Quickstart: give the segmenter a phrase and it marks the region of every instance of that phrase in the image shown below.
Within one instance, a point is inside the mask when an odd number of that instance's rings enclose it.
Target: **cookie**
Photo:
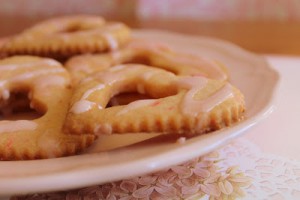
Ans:
[[[226,81],[209,79],[202,76],[183,76],[175,75],[168,71],[139,64],[126,64],[115,66],[99,72],[82,80],[75,90],[71,102],[71,106],[64,125],[65,130],[71,134],[79,134],[83,133],[94,134],[126,133],[155,132],[181,134],[179,133],[194,134],[202,134],[228,126],[240,120],[245,108],[244,98],[240,91]],[[151,99],[138,100],[131,102],[127,105],[120,105],[111,107],[107,107],[109,101],[116,95],[129,92],[135,92],[148,95]]]
[[[60,59],[67,58],[73,55],[85,53],[107,52],[111,50],[115,50],[126,43],[130,38],[130,29],[125,24],[117,22],[106,22],[102,17],[86,15],[77,15],[73,16],[67,16],[54,18],[43,21],[24,31],[23,32],[9,38],[1,45],[0,50],[1,53],[7,55],[35,55],[55,58]]]
[[[0,60],[0,113],[2,113],[4,118],[0,122],[0,160],[13,160],[34,159],[58,157],[75,154],[91,144],[95,138],[94,135],[88,134],[66,135],[62,129],[72,93],[70,78],[68,72],[63,68],[61,64],[54,60],[30,56],[16,56]],[[8,117],[11,113],[3,114],[5,108],[12,106],[18,110],[26,107],[26,100],[32,109],[36,110],[41,116],[35,119],[24,119],[12,120]],[[24,99],[28,94],[28,100]],[[14,102],[10,103],[11,97]]]

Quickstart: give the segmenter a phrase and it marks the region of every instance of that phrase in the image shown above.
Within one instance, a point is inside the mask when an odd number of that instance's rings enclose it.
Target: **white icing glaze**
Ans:
[[[135,65],[129,66],[128,64],[126,68],[125,69],[125,65],[123,68],[123,65],[118,65],[114,67],[113,67],[108,70],[111,73],[101,73],[95,77],[99,80],[100,80],[106,84],[111,85],[116,82],[124,80],[126,78],[126,74],[128,74],[132,72],[134,73],[139,67]],[[122,71],[119,70],[123,69],[122,70]]]
[[[32,102],[30,102],[29,107],[32,109],[34,109],[34,103]]]
[[[9,82],[17,82],[22,81],[33,78],[34,77],[56,73],[64,72],[64,69],[62,68],[56,68],[54,69],[43,69],[37,70],[30,72],[23,73],[15,76],[10,77],[5,80],[0,80],[0,87],[2,87],[8,83]],[[45,81],[47,79],[46,77]]]
[[[82,96],[80,100],[75,103],[74,104],[70,110],[71,113],[77,114],[85,112],[91,109],[96,105],[98,105],[94,102],[93,102],[86,100],[90,95],[96,91],[101,90],[106,87],[105,86],[104,84],[99,84],[94,87],[86,91]],[[103,109],[99,104],[98,107],[99,109]]]
[[[104,33],[102,34],[105,39],[107,42],[109,46],[109,48],[112,52],[113,51],[117,50],[119,46],[117,41],[111,34],[107,33]]]
[[[119,81],[123,80],[124,78],[123,76],[122,78],[122,73],[104,73],[106,74],[102,74],[99,76],[96,77],[104,83],[104,84],[111,85],[116,82]]]
[[[116,116],[121,115],[122,115],[132,110],[133,110],[143,107],[148,106],[156,102],[158,100],[152,99],[150,99],[145,100],[139,100],[132,102],[126,106],[124,106],[124,108],[116,114],[118,115]]]
[[[32,63],[22,63],[24,64],[20,64],[12,65],[13,64],[5,65],[0,65],[0,71],[17,70],[15,69],[19,68],[17,69],[24,68],[32,67]]]
[[[194,97],[197,92],[199,92],[199,88],[193,88],[187,92],[187,93],[184,98],[182,107],[185,114],[191,115],[195,117],[200,113],[206,113],[213,109],[216,106],[223,102],[229,98],[233,97],[233,93],[231,85],[227,83],[219,90],[212,95],[205,99],[201,100],[194,100]]]
[[[18,120],[16,121],[1,121],[0,124],[0,133],[4,133],[20,131],[29,131],[34,130],[36,129],[38,125],[37,123],[33,121],[23,120]]]
[[[190,77],[186,76],[185,78],[185,76],[180,78],[179,79],[177,83],[179,88],[183,88],[188,89],[195,88],[199,90],[203,88],[207,83],[208,79],[207,79],[203,77]]]
[[[89,76],[88,77],[81,80],[80,83],[83,84],[84,84],[91,81],[92,80],[94,80],[94,78],[95,77]]]
[[[183,77],[179,79],[178,83],[178,87],[188,89],[187,93],[185,94],[182,107],[183,107],[183,112],[186,114],[190,114],[194,116],[195,116],[198,114],[198,110],[195,108],[197,107],[199,102],[194,100],[194,96],[207,84],[207,80],[206,78],[198,77]]]
[[[83,95],[81,99],[82,100],[83,100],[87,99],[90,95],[96,91],[101,90],[105,88],[105,85],[101,83],[102,84],[99,84],[92,88],[86,91]]]
[[[96,103],[89,101],[85,100],[81,100],[77,102],[72,106],[72,108],[70,110],[71,113],[77,114],[85,112],[91,109],[96,105]]]
[[[71,64],[68,63],[68,70],[73,71],[79,71],[88,72],[86,73],[92,72],[92,68],[91,70],[90,66],[86,61],[86,60],[90,59],[90,55],[85,55],[87,56],[82,56],[78,57],[73,60],[73,58]]]
[[[42,59],[44,60],[40,60],[32,62],[16,64],[0,65],[0,71],[8,71],[12,70],[28,68],[40,65],[46,65],[50,67],[56,67],[60,64],[58,62],[50,59]]]
[[[124,26],[120,23],[115,23],[111,24],[107,24],[102,30],[102,33],[101,33],[103,37],[104,37],[108,44],[111,51],[114,51],[118,49],[119,47],[118,41],[117,40],[113,34],[112,32],[118,29],[120,29]]]
[[[232,91],[232,86],[228,83],[224,86],[214,94],[201,102],[202,106],[202,112],[208,112],[214,108],[216,106],[220,104],[226,100],[230,98],[234,97],[233,90]]]
[[[96,91],[101,90],[107,86],[105,85],[112,85],[114,82],[122,80],[124,78],[121,78],[123,73],[120,73],[119,70],[124,67],[121,65],[117,66],[110,72],[112,73],[101,73],[96,75],[98,76],[94,77],[95,78],[100,80],[104,83],[99,84],[92,88],[86,91],[80,99],[79,101],[74,104],[71,110],[73,113],[77,114],[88,111],[88,110],[92,109],[92,105],[96,105],[97,104],[92,102],[90,103],[86,100],[89,96],[90,95]],[[87,82],[93,80],[93,77],[92,79],[86,79],[82,82]],[[98,106],[99,109],[104,109],[100,106]],[[74,106],[76,106],[76,110],[75,108]],[[83,101],[85,102],[80,102]]]
[[[143,80],[147,81],[148,80],[153,76],[158,73],[160,72],[157,71],[147,71],[143,73],[142,78]]]
[[[46,87],[53,85],[61,86],[65,84],[66,84],[66,80],[65,78],[61,76],[56,75],[54,76],[49,76],[46,78],[42,77],[44,78],[38,79],[35,83],[36,87],[43,89]]]
[[[141,65],[125,65],[117,65],[114,67],[110,68],[107,72],[103,73],[100,73],[93,77],[93,79],[85,80],[83,81],[85,82],[90,81],[95,79],[99,80],[103,83],[92,88],[85,92],[81,98],[75,103],[71,110],[71,112],[78,114],[85,112],[91,109],[94,105],[98,105],[95,103],[90,103],[86,100],[90,94],[105,87],[113,84],[118,81],[122,81],[126,78],[128,74],[133,73],[138,73],[134,75],[139,75],[138,77],[143,78],[141,79],[146,79],[150,76],[154,75],[154,74],[160,72],[158,71],[152,72],[152,70],[150,74],[146,69],[146,72],[142,72],[138,69],[141,69]],[[156,100],[143,101],[141,100],[142,101],[131,102],[133,103],[127,105],[120,113],[127,112],[126,110],[131,109],[137,108],[138,107],[143,105],[141,104],[154,103],[152,102]],[[138,84],[137,87],[137,91],[142,94],[145,94],[145,89],[143,84]],[[120,92],[114,88],[110,95],[112,97]],[[104,109],[101,107],[99,107],[99,109]],[[84,99],[84,102],[80,102],[83,101]]]
[[[108,70],[112,72],[119,71],[125,68],[125,65],[116,65],[112,67],[108,69]]]

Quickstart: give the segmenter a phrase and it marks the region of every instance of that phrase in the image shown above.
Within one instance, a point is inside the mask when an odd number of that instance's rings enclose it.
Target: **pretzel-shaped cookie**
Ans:
[[[71,108],[67,116],[65,126],[66,131],[76,134],[87,133],[101,134],[112,133],[145,132],[182,133],[200,134],[227,126],[241,119],[241,116],[244,110],[244,102],[243,95],[234,87],[225,81],[208,79],[202,76],[178,76],[164,70],[136,64],[119,65],[97,73],[82,80],[75,90],[71,103]],[[152,99],[134,101],[127,105],[107,107],[109,100],[114,96],[121,93],[135,91],[149,95]]]
[[[221,65],[221,64],[203,57],[178,52],[170,48],[164,44],[149,41],[137,40],[138,39],[132,41],[125,47],[117,51],[105,54],[95,54],[81,55],[70,58],[65,64],[66,68],[70,71],[74,82],[77,83],[89,74],[106,69],[115,65],[126,63],[132,63],[145,64],[170,71],[178,75],[203,76],[213,79],[222,80],[227,80],[228,76],[225,67]]]
[[[121,23],[106,23],[104,19],[98,16],[80,15],[78,16],[69,16],[54,18],[41,22],[13,37],[7,39],[0,49],[0,52],[10,55],[15,55],[24,54],[44,56],[58,58],[62,58],[69,57],[76,54],[86,53],[103,52],[117,49],[128,41],[130,37],[130,31],[128,27]]]
[[[93,142],[94,136],[89,134],[81,135],[68,135],[63,133],[62,128],[67,111],[70,98],[72,94],[72,90],[70,86],[70,78],[68,72],[57,61],[50,59],[46,59],[30,56],[16,56],[0,60],[0,114],[9,102],[10,98],[15,93],[28,93],[31,107],[44,116],[33,120],[24,119],[16,120],[10,120],[4,117],[0,122],[0,160],[10,160],[31,159],[57,157],[76,153]]]

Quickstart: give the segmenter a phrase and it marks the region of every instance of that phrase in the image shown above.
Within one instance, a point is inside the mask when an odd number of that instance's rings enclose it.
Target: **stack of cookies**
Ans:
[[[108,22],[97,16],[65,16],[44,21],[14,36],[4,39],[0,45],[0,112],[2,120],[0,122],[0,160],[42,159],[72,155],[80,152],[89,146],[102,134],[151,133],[186,135],[197,135],[211,132],[231,125],[242,119],[245,106],[243,94],[228,81],[228,74],[225,66],[214,60],[198,56],[187,54],[171,48],[167,44],[158,42],[132,38],[130,28],[119,22]],[[33,119],[28,118],[13,120],[12,116],[29,108],[35,110],[40,116]]]

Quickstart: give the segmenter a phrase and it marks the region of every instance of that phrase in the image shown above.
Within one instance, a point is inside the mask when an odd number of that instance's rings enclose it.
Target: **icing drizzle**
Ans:
[[[190,84],[191,88],[186,94],[184,97],[182,106],[182,110],[184,114],[190,115],[195,117],[200,113],[207,113],[213,109],[216,106],[228,99],[234,96],[232,89],[232,86],[228,83],[225,84],[222,88],[217,91],[212,95],[202,100],[195,100],[194,98],[197,93],[206,85],[207,82],[204,78],[204,81],[199,84],[193,84],[197,82],[193,80],[187,80],[188,84]]]
[[[38,126],[36,122],[32,121],[24,120],[18,120],[16,121],[1,121],[0,126],[0,133],[4,133],[20,131],[28,131],[35,130],[37,127]]]
[[[13,70],[29,68],[40,65],[47,65],[47,67],[57,67],[58,65],[58,63],[56,61],[48,59],[46,59],[42,61],[40,60],[34,62],[24,63],[16,64],[0,65],[0,71],[9,71]]]
[[[75,114],[77,114],[85,112],[93,108],[96,104],[97,103],[86,100],[90,95],[96,91],[97,91],[101,90],[105,88],[105,85],[101,83],[90,89],[85,92],[79,101],[76,102],[72,107],[70,111],[71,112]],[[99,104],[98,107],[99,109],[103,109]]]
[[[107,33],[103,33],[103,36],[107,42],[109,46],[109,48],[112,52],[113,51],[117,50],[119,46],[118,43],[114,37],[115,36],[110,35],[112,34]]]
[[[113,51],[117,50],[119,47],[118,41],[117,40],[113,34],[112,33],[114,30],[122,28],[122,25],[119,23],[114,23],[116,24],[111,24],[106,26],[102,33],[102,35],[105,39],[106,40],[110,50]]]
[[[186,76],[181,76],[175,83],[179,89],[183,89],[187,90],[187,91],[183,98],[182,105],[182,113],[188,115],[196,117],[199,113],[206,113],[210,111],[215,107],[227,99],[234,96],[231,85],[227,83],[220,89],[210,96],[204,99],[200,100],[195,100],[195,95],[208,85],[208,79],[202,76],[196,76],[192,77]],[[122,80],[131,69],[135,71],[135,67],[129,67],[125,69],[123,64],[109,69],[110,73],[100,73],[97,78],[101,79],[102,83],[86,91],[83,95],[80,100],[73,105],[71,112],[77,114],[88,111],[94,107],[97,103],[86,100],[92,93],[103,89],[106,85],[110,85],[117,81]],[[131,111],[138,108],[152,105],[152,104],[158,100],[152,100],[146,99],[148,100],[141,100],[135,101],[123,107],[123,109],[116,114],[118,115],[122,115]],[[147,70],[137,75],[143,80],[147,80],[154,75],[160,71],[147,71]],[[145,93],[145,91],[142,84],[137,84],[137,90],[141,93]],[[103,109],[101,106],[99,109]]]
[[[2,88],[9,82],[14,82],[23,81],[31,78],[40,76],[49,74],[56,73],[64,72],[64,69],[60,68],[55,68],[57,69],[46,69],[36,70],[32,72],[29,72],[23,73],[19,75],[14,76],[5,80],[0,80],[0,87],[2,87]]]

